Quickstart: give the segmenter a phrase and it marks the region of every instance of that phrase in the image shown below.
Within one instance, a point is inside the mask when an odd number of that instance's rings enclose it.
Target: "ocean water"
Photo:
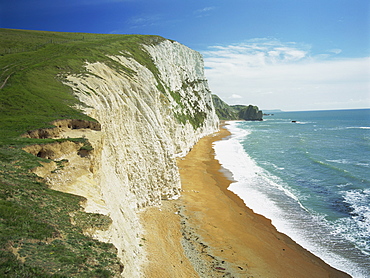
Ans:
[[[229,189],[241,197],[248,207],[272,220],[272,224],[281,232],[286,234],[302,246],[332,266],[348,273],[354,277],[370,277],[370,109],[355,110],[292,112],[277,113],[272,116],[265,116],[263,122],[229,122],[227,127],[233,135],[214,143],[216,157],[225,168],[232,172],[235,182],[230,185]]]

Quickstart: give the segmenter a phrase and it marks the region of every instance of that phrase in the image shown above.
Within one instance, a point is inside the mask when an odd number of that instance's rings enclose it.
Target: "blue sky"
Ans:
[[[304,110],[355,108],[370,108],[370,2],[366,0],[186,0],[12,0],[0,0],[0,27],[5,28],[77,32],[129,34],[152,34],[175,40],[202,53],[205,61],[206,73],[212,92],[217,94],[229,104],[253,104],[265,109]]]

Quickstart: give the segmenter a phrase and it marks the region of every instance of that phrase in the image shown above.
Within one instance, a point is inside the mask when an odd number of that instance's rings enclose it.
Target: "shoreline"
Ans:
[[[276,277],[350,277],[349,275],[333,268],[297,244],[286,235],[278,232],[269,219],[255,213],[245,205],[242,199],[227,189],[232,182],[231,176],[215,158],[213,143],[229,136],[230,132],[222,126],[217,133],[202,138],[185,157],[178,160],[182,185],[182,195],[180,199],[173,201],[164,201],[162,209],[154,208],[147,209],[143,214],[142,218],[146,232],[145,246],[149,261],[144,268],[145,277]]]

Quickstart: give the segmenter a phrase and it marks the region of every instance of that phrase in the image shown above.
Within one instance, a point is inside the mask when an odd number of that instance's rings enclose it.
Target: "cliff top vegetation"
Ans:
[[[82,74],[86,73],[83,66],[86,62],[102,61],[122,71],[131,71],[108,57],[110,55],[127,54],[156,73],[157,70],[151,60],[141,48],[139,44],[151,44],[161,42],[163,38],[156,36],[132,35],[111,35],[33,31],[0,29],[0,66],[1,70],[0,79],[0,98],[1,108],[0,112],[1,124],[1,138],[18,136],[28,130],[43,127],[47,127],[49,122],[56,119],[87,119],[85,115],[71,107],[79,101],[73,96],[70,88],[64,85],[59,81],[67,74]]]

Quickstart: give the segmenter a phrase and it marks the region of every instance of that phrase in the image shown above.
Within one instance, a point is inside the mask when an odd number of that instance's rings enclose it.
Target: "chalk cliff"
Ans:
[[[167,40],[142,45],[141,51],[151,60],[152,68],[135,59],[129,52],[122,51],[121,55],[113,55],[108,58],[115,63],[85,62],[85,74],[71,74],[65,77],[64,83],[72,88],[74,93],[83,104],[78,107],[101,124],[101,130],[85,131],[84,135],[90,142],[93,148],[83,174],[79,175],[71,173],[63,181],[59,179],[58,184],[68,183],[64,190],[88,198],[84,208],[88,212],[104,214],[111,218],[112,223],[107,230],[90,231],[93,237],[103,241],[113,243],[124,266],[122,277],[140,277],[140,266],[145,260],[145,255],[140,243],[142,230],[136,213],[144,207],[161,205],[161,200],[178,198],[181,187],[179,173],[176,163],[176,157],[186,154],[198,139],[217,130],[218,122],[203,69],[203,61],[201,55],[179,43]],[[74,176],[80,181],[66,182]],[[92,185],[83,190],[83,183]],[[67,130],[62,136],[69,136]]]

